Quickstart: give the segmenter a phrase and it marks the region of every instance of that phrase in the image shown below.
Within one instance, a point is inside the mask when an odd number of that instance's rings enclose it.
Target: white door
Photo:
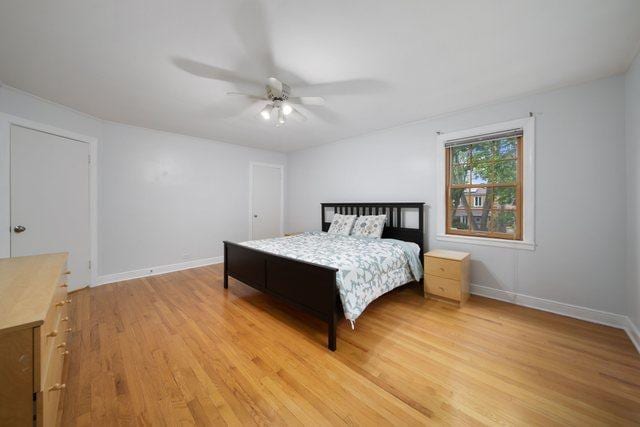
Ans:
[[[252,239],[261,239],[282,236],[282,167],[256,164],[252,164],[251,218],[252,230]]]
[[[88,285],[90,281],[89,261],[90,257],[89,144],[13,125],[11,131],[11,257],[60,252],[69,252],[68,266],[71,273],[69,280],[69,289],[75,289]]]

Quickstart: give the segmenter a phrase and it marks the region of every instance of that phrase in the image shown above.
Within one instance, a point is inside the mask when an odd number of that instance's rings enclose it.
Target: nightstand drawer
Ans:
[[[456,280],[460,280],[461,274],[460,262],[458,261],[434,257],[427,257],[428,259],[425,266],[425,273],[431,275],[437,276],[444,278]]]
[[[427,293],[443,297],[458,301],[461,299],[461,290],[460,281],[427,274],[426,276],[425,285]]]

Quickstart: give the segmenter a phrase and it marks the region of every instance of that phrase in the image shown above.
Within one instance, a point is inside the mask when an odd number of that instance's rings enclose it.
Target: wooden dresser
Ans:
[[[425,254],[424,264],[425,276],[425,297],[431,297],[460,305],[464,304],[469,297],[470,253],[445,250],[432,250]]]
[[[65,386],[61,380],[63,363],[68,354],[66,339],[70,331],[67,307],[70,301],[67,296],[67,253],[0,259],[0,426],[55,426],[60,396]]]

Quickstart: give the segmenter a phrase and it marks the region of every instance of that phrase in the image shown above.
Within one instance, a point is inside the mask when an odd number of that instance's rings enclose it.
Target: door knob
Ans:
[[[258,218],[258,215],[256,214],[253,215],[254,218]]]
[[[21,233],[25,231],[27,229],[23,226],[19,225],[14,227],[14,232],[17,233]]]

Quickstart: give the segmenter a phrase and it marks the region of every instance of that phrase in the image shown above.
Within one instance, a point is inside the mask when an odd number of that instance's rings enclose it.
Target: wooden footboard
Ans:
[[[273,254],[230,242],[224,240],[224,288],[228,288],[228,277],[230,276],[252,287],[282,300],[297,308],[309,313],[328,323],[328,349],[336,351],[336,335],[337,323],[340,312],[336,281],[337,269]]]

